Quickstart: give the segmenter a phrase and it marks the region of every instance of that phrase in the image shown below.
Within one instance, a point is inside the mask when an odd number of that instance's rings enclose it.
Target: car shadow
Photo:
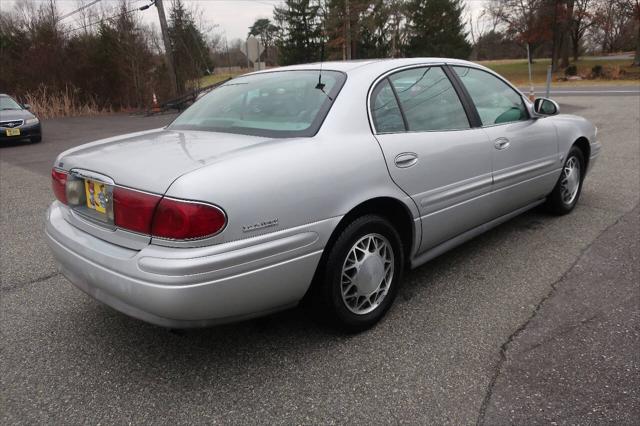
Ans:
[[[147,324],[115,311],[88,298],[84,310],[75,310],[68,313],[76,318],[67,319],[74,324],[83,324],[74,330],[85,335],[73,337],[92,342],[99,351],[109,351],[118,363],[133,363],[151,368],[158,367],[154,362],[140,364],[141,359],[154,360],[158,363],[175,362],[178,369],[185,361],[195,368],[205,365],[214,359],[218,367],[237,368],[238,363],[255,361],[255,356],[258,352],[265,362],[276,362],[279,356],[297,356],[304,357],[304,353],[319,351],[326,352],[334,347],[388,335],[394,327],[398,327],[397,318],[392,318],[393,311],[399,311],[416,296],[429,298],[430,284],[457,265],[462,269],[476,251],[487,245],[498,246],[522,232],[536,232],[554,218],[540,209],[534,209],[448,252],[420,267],[405,274],[405,280],[393,307],[384,319],[374,329],[358,334],[346,334],[316,319],[308,310],[301,307],[246,321],[200,329],[172,330]],[[473,278],[463,274],[462,280]],[[114,353],[114,346],[122,349]],[[170,363],[165,368],[172,368]]]

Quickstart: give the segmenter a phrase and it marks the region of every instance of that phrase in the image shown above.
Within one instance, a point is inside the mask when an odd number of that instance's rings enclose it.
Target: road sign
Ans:
[[[251,62],[257,62],[264,51],[264,46],[260,43],[258,39],[253,36],[249,36],[245,44],[241,48],[242,51],[247,57]]]

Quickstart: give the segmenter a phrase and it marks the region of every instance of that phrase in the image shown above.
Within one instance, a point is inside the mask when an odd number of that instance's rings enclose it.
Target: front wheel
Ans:
[[[326,262],[319,276],[320,293],[322,314],[341,328],[351,332],[361,331],[371,327],[382,318],[393,302],[401,280],[404,264],[404,256],[400,236],[391,223],[384,218],[376,215],[366,215],[355,220],[345,228],[329,250]]]
[[[569,152],[557,183],[552,192],[547,199],[547,207],[552,213],[560,215],[566,214],[572,211],[577,203],[580,196],[584,177],[585,165],[584,156],[581,150],[574,145]]]

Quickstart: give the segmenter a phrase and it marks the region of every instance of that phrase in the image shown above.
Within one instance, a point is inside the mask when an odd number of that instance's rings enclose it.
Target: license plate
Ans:
[[[102,214],[106,214],[108,196],[107,189],[106,185],[102,183],[87,179],[85,181],[85,185],[86,203],[88,208]]]
[[[20,136],[21,133],[19,128],[7,128],[6,131],[6,136]]]

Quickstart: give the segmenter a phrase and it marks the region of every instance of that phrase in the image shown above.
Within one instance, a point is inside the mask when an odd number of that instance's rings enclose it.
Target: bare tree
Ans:
[[[546,0],[493,0],[490,8],[496,19],[505,24],[507,28],[507,32],[524,47],[528,45],[531,52],[531,61],[533,58],[533,53],[537,47],[551,38],[552,34],[549,23],[549,16],[543,12],[545,6],[547,6]]]
[[[579,57],[582,41],[586,33],[595,23],[593,10],[594,0],[575,0],[574,5],[571,23],[570,34],[573,60],[577,61]]]
[[[634,7],[630,0],[597,0],[594,8],[595,20],[596,25],[592,28],[593,32],[592,36],[601,47],[602,51],[606,53],[620,51],[632,44],[635,37],[632,35],[634,24]]]

